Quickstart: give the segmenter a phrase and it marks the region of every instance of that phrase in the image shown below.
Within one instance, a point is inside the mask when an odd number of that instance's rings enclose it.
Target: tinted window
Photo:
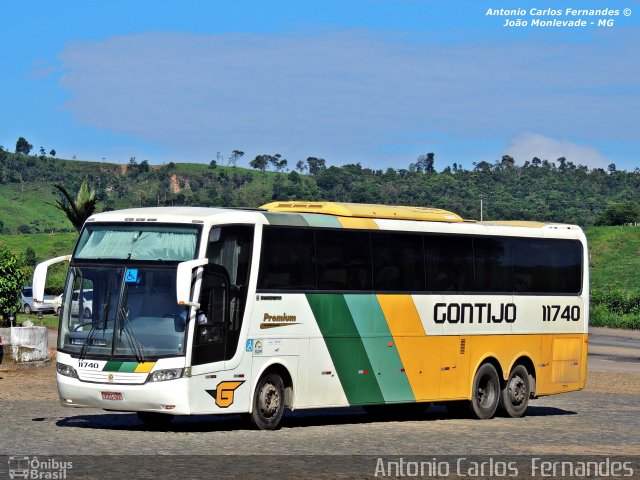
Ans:
[[[470,237],[437,236],[425,236],[424,243],[426,259],[427,289],[433,291],[469,291],[473,289],[473,258],[472,241]]]
[[[508,239],[503,239],[483,237],[475,237],[474,242],[475,284],[475,291],[488,292],[513,292],[513,281],[512,262],[510,242]]]
[[[362,232],[331,230],[316,230],[317,261],[317,285],[319,290],[349,290],[356,291],[371,290],[371,259],[370,236],[368,232]]]
[[[313,230],[307,229],[273,228],[265,227],[263,231],[262,249],[258,282],[258,289],[273,289],[296,290],[315,289],[315,259],[314,236]]]
[[[578,293],[581,291],[582,265],[582,247],[579,242],[567,240],[548,240],[548,250],[551,268],[550,271],[550,287],[552,293]]]
[[[417,291],[425,289],[424,259],[422,237],[417,235],[379,233],[373,233],[371,236],[373,252],[373,285],[375,291]]]
[[[514,267],[514,291],[526,293],[549,293],[549,270],[548,247],[548,240],[538,239],[512,239],[512,247]]]

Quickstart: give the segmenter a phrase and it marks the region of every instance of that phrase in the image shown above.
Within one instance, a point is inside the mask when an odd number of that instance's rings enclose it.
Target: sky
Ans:
[[[310,156],[325,158],[330,166],[356,162],[371,168],[407,168],[419,155],[434,152],[438,171],[454,163],[469,169],[479,161],[495,162],[508,153],[520,164],[535,156],[552,161],[562,156],[577,164],[606,169],[611,162],[624,171],[640,167],[640,1],[479,1],[411,0],[235,1],[38,1],[4,2],[0,46],[0,145],[13,152],[17,138],[23,135],[37,150],[55,150],[60,158],[127,163],[131,157],[153,163],[226,161],[233,150],[246,152],[237,164],[244,166],[258,154],[282,154],[291,167]],[[587,26],[533,26],[536,21],[563,22],[584,20]],[[611,9],[603,15],[567,13],[567,9]],[[598,21],[610,19],[614,25],[598,27]],[[498,12],[520,8],[522,12]]]

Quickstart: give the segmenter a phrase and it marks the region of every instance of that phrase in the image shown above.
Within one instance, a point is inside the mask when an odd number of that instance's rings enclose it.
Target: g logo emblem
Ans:
[[[207,393],[212,396],[215,400],[216,405],[221,408],[227,408],[234,403],[234,394],[236,389],[244,383],[244,381],[223,381],[218,384],[215,390],[206,390]]]
[[[108,377],[108,381],[111,382],[115,381],[114,380],[114,377],[113,373],[109,373]]]

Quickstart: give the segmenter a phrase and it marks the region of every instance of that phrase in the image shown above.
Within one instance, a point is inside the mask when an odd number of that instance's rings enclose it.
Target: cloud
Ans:
[[[522,133],[513,138],[505,148],[505,151],[515,159],[517,163],[521,164],[535,157],[545,160],[554,161],[558,158],[563,157],[577,165],[585,165],[591,168],[605,168],[612,162],[604,157],[599,151],[592,147],[581,145],[565,140],[558,140],[534,133]]]
[[[241,33],[209,35],[154,32],[69,44],[59,56],[64,70],[60,83],[70,95],[65,106],[79,123],[126,134],[163,147],[173,159],[210,160],[216,151],[227,152],[239,147],[249,155],[278,152],[293,161],[306,155],[323,156],[335,164],[358,160],[366,164],[390,165],[390,145],[407,145],[419,154],[429,150],[428,138],[499,140],[499,144],[525,130],[566,138],[589,138],[595,141],[623,141],[637,138],[636,113],[640,108],[637,79],[640,75],[640,63],[636,49],[621,46],[617,55],[611,55],[611,44],[525,41],[458,43],[392,36],[381,37],[367,30],[318,34],[265,35]],[[614,41],[632,44],[635,31]]]

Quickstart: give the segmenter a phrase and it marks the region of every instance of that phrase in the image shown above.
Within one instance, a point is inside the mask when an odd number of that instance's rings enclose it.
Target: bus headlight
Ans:
[[[149,381],[153,382],[157,382],[177,379],[183,376],[183,368],[178,368],[176,369],[172,369],[158,370],[152,373],[149,378]]]
[[[72,378],[78,378],[77,372],[76,372],[75,368],[69,365],[64,364],[57,362],[56,365],[57,372],[58,374]]]

